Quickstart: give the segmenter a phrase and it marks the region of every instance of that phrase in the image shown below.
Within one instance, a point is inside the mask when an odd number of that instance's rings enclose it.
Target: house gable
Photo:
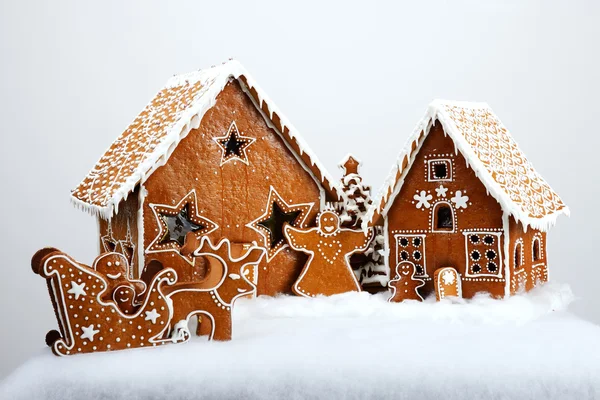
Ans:
[[[239,63],[235,61],[229,61],[220,66],[173,77],[142,111],[119,138],[114,142],[84,179],[72,193],[72,201],[79,207],[108,219],[117,211],[122,199],[126,199],[138,184],[145,182],[155,169],[165,164],[180,141],[188,135],[191,130],[198,127],[205,114],[214,104],[216,98],[230,81],[237,80],[265,116],[271,126],[280,132],[282,137],[296,156],[315,177],[329,199],[334,201],[338,199],[336,186],[311,150],[291,124]]]
[[[158,206],[172,206],[194,191],[198,213],[216,225],[217,229],[207,234],[215,240],[227,238],[233,243],[256,243],[270,250],[263,231],[253,227],[252,222],[258,219],[273,207],[273,196],[280,197],[287,205],[302,207],[307,210],[297,222],[308,226],[312,224],[326,196],[314,174],[297,157],[280,134],[268,124],[263,113],[256,108],[253,100],[236,79],[227,84],[217,97],[214,106],[206,112],[198,128],[192,130],[175,148],[166,164],[156,169],[142,185],[145,193],[143,205],[144,242],[146,265],[152,259],[176,268],[180,280],[193,280],[196,266],[189,267],[183,257],[176,252],[161,252],[149,247],[160,234],[159,221],[154,210]],[[265,258],[259,266],[258,290],[260,294],[274,294],[288,291],[300,272],[306,260],[306,256],[283,245],[280,251],[271,251],[272,259]],[[236,132],[234,141],[244,141],[243,148],[238,154],[227,151],[232,132]]]
[[[546,231],[555,223],[558,215],[570,213],[568,208],[529,162],[501,121],[485,103],[452,102],[437,100],[429,105],[427,113],[415,128],[363,223],[364,227],[379,223],[401,188],[406,170],[412,163],[417,150],[435,123],[441,123],[446,134],[452,138],[456,147],[456,151],[461,153],[494,198],[501,204],[504,211],[527,226]]]

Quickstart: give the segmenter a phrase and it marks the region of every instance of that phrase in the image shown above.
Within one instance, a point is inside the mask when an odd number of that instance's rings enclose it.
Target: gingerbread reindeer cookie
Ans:
[[[289,226],[285,226],[285,237],[292,248],[306,253],[310,256],[299,277],[292,288],[295,294],[307,297],[313,297],[321,294],[326,296],[352,291],[362,291],[349,262],[349,258],[352,254],[366,250],[372,238],[372,231],[366,232],[340,228],[339,216],[334,211],[324,211],[318,217],[318,227],[309,229],[299,229]]]
[[[446,297],[462,297],[461,279],[456,269],[449,267],[438,268],[434,273],[434,285],[436,294],[436,298],[438,301]]]
[[[422,301],[423,299],[418,290],[420,287],[424,286],[424,281],[415,277],[416,272],[416,266],[411,262],[405,261],[400,263],[396,266],[395,277],[389,281],[388,286],[391,292],[391,297],[387,300],[390,302],[401,302],[405,300],[415,300]]]
[[[208,270],[204,279],[198,282],[176,284],[168,289],[168,296],[174,307],[171,336],[177,338],[189,336],[188,322],[190,318],[201,315],[197,335],[208,335],[209,339],[220,340],[231,340],[232,330],[231,312],[236,299],[251,294],[256,290],[255,286],[248,278],[260,261],[265,253],[264,249],[255,245],[233,244],[224,238],[215,247],[207,236],[197,241],[190,237],[186,244],[184,251],[189,253],[191,248],[196,244],[197,248],[193,252],[193,257],[204,257],[208,265]]]
[[[177,279],[175,271],[171,269],[165,269],[155,276],[143,301],[135,313],[127,315],[113,302],[104,300],[106,293],[110,286],[105,276],[94,269],[77,262],[67,255],[57,250],[43,249],[32,258],[32,270],[47,280],[60,331],[50,331],[46,339],[56,355],[65,355],[151,346],[180,340],[163,339],[173,312],[171,304],[164,294],[165,287],[174,284]]]

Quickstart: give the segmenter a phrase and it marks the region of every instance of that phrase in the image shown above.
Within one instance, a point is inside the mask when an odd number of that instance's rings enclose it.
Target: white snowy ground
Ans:
[[[227,342],[210,342],[200,339],[181,345],[57,358],[47,348],[12,373],[0,386],[1,399],[190,399],[283,399],[320,398],[375,399],[384,398],[425,400],[430,399],[600,399],[600,327],[577,318],[564,311],[573,298],[568,286],[549,284],[530,293],[501,301],[482,298],[458,303],[428,301],[420,303],[387,304],[383,295],[347,294],[329,298],[307,299],[295,297],[265,298],[240,301],[236,306],[234,318],[234,340]]]

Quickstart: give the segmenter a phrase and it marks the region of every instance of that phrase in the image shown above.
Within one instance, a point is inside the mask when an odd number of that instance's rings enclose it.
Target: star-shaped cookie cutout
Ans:
[[[285,223],[297,228],[304,228],[308,216],[314,204],[315,203],[287,204],[283,199],[271,185],[267,202],[264,209],[264,213],[246,226],[260,233],[263,238],[264,246],[267,250],[267,262],[271,260],[281,250],[288,246],[284,233]]]
[[[218,225],[206,217],[201,216],[197,204],[196,190],[192,190],[189,194],[184,197],[176,206],[172,206],[156,204],[149,204],[155,216],[159,230],[157,235],[146,250],[146,253],[174,252],[183,258],[193,266],[195,263],[195,258],[190,255],[183,255],[180,251],[185,242],[185,236],[191,231],[198,239],[218,229]]]
[[[222,155],[220,166],[231,160],[238,160],[246,164],[249,164],[246,152],[247,148],[257,139],[250,137],[244,136],[239,132],[235,121],[232,121],[227,133],[225,136],[212,138],[221,147]]]

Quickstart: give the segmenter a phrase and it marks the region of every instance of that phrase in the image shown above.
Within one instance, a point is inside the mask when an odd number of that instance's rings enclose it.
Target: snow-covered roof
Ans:
[[[460,152],[490,193],[500,204],[505,211],[527,226],[542,230],[546,230],[555,223],[559,214],[569,214],[569,209],[529,162],[509,132],[486,103],[454,102],[435,99],[429,106],[425,116],[417,125],[400,155],[382,189],[377,196],[363,223],[365,228],[376,223],[380,217],[385,216],[402,186],[404,179],[432,126],[437,120],[441,123],[445,133],[454,141],[456,153]]]
[[[198,128],[205,113],[215,104],[216,98],[230,80],[237,79],[269,119],[268,123],[278,131],[289,146],[303,162],[328,193],[337,198],[336,183],[330,178],[325,169],[293,126],[261,89],[240,63],[233,59],[218,66],[172,77],[113,144],[109,148],[79,185],[72,192],[72,199],[75,204],[92,213],[97,214],[108,220],[117,211],[119,203],[131,193],[137,184],[146,180],[157,167],[164,165],[180,141],[193,129]]]

